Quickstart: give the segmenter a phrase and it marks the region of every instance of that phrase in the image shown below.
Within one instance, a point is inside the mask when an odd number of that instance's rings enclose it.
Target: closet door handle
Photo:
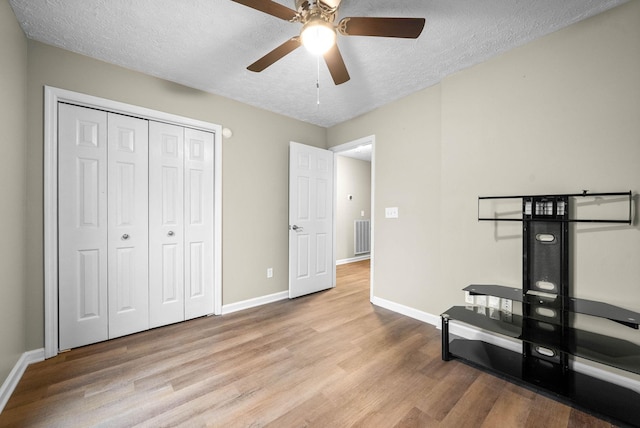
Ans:
[[[123,234],[121,239],[124,240],[128,240],[130,236],[127,234]]]
[[[170,237],[174,236],[174,232],[172,231],[170,231],[166,234]]]

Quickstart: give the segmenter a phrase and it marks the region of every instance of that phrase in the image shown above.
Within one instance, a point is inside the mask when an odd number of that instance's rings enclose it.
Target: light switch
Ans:
[[[361,210],[361,215],[360,213],[361,217],[363,217],[365,216],[365,211],[363,210]]]
[[[399,212],[398,207],[389,207],[385,208],[385,217],[388,218],[398,218],[399,216]]]

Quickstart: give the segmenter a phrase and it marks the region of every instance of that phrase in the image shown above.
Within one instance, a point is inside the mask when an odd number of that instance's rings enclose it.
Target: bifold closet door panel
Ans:
[[[109,339],[148,329],[149,325],[148,256],[148,121],[141,119],[108,113],[108,260]]]
[[[212,133],[185,128],[185,218],[184,227],[185,239],[185,319],[189,319],[214,313],[214,163],[214,137]]]
[[[185,320],[184,306],[184,127],[149,121],[149,262],[150,324],[152,328]]]
[[[58,221],[59,233],[58,237],[59,277],[58,297],[59,303],[59,346],[62,350],[106,340],[108,335],[107,282],[107,112],[63,104],[59,104],[58,129]]]

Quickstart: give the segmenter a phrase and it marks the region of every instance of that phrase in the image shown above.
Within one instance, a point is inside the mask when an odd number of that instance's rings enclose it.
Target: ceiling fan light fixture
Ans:
[[[301,42],[308,51],[316,55],[322,55],[335,45],[336,41],[336,32],[332,25],[320,18],[309,21],[309,22],[303,26],[300,36]]]
[[[300,47],[302,45],[318,57],[318,76],[320,72],[319,56],[322,55],[335,85],[340,85],[350,80],[349,74],[336,41],[338,31],[343,36],[363,36],[386,37],[409,39],[415,39],[419,37],[425,25],[425,18],[361,17],[344,17],[334,26],[342,0],[295,0],[295,11],[273,0],[231,0],[235,2],[283,20],[302,25],[300,35],[289,39],[247,67],[249,71],[260,72]],[[316,85],[319,89],[319,77]]]

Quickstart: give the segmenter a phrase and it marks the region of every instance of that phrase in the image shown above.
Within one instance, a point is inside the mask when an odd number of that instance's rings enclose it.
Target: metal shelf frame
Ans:
[[[633,196],[632,191],[624,192],[594,193],[590,193],[583,191],[582,193],[560,194],[519,195],[501,196],[479,196],[478,199],[477,217],[478,221],[491,221],[522,222],[527,220],[524,218],[510,218],[480,217],[480,205],[483,200],[517,199],[528,200],[540,200],[562,198],[599,197],[613,197],[618,196],[628,198],[628,217],[625,219],[571,219],[555,218],[552,216],[539,216],[536,220],[541,221],[575,223],[600,223],[623,224],[631,225],[633,222]]]

